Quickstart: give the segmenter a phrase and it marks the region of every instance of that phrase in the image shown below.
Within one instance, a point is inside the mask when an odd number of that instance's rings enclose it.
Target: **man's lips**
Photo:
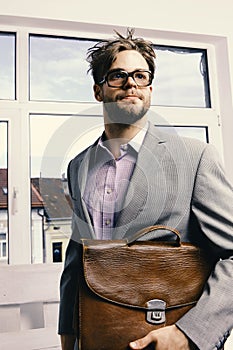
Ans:
[[[122,96],[121,95],[120,100],[131,100],[140,99],[138,95],[130,94],[128,95]]]

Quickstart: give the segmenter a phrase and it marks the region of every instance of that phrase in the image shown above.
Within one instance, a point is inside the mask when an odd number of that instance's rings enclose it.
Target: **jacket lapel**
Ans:
[[[90,162],[91,162],[93,151],[95,148],[90,147],[87,151],[85,155],[79,170],[78,177],[78,183],[80,186],[80,193],[81,197],[80,199],[86,223],[87,221],[89,233],[92,238],[95,238],[95,235],[89,214],[85,202],[83,198],[84,193],[87,180],[88,171]]]
[[[140,149],[134,172],[131,178],[127,193],[125,199],[124,209],[120,213],[113,235],[113,239],[118,239],[132,234],[137,230],[149,225],[153,225],[157,220],[161,213],[161,205],[164,199],[162,191],[158,191],[158,187],[165,184],[160,183],[166,180],[163,175],[163,171],[160,164],[165,152],[165,140],[160,134],[160,133],[153,125],[149,124],[149,127],[143,143]]]

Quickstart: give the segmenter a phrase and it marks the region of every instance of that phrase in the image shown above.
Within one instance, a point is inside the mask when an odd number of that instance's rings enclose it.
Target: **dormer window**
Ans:
[[[7,187],[2,187],[3,194],[6,195],[8,194],[8,190]]]

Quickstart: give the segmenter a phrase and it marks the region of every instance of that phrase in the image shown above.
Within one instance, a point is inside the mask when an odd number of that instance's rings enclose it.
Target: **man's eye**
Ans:
[[[135,73],[135,78],[142,80],[148,79],[147,78],[146,74],[142,73],[137,73],[136,75]]]
[[[115,72],[117,73],[112,73],[109,78],[112,80],[124,79],[125,77],[125,73],[121,72]]]

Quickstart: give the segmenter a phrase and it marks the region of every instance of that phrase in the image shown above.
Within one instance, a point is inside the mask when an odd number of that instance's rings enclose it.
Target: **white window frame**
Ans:
[[[101,116],[101,106],[94,103],[88,103],[40,102],[28,101],[29,91],[29,69],[28,65],[29,39],[29,34],[52,35],[66,37],[77,37],[91,39],[103,39],[113,37],[112,26],[75,23],[63,21],[45,20],[19,19],[9,17],[9,25],[0,25],[0,31],[16,32],[17,38],[16,69],[17,75],[16,101],[0,101],[0,119],[9,121],[9,138],[8,159],[9,179],[8,183],[9,199],[9,264],[31,264],[31,223],[30,218],[31,214],[30,191],[30,151],[29,118],[30,114],[60,114],[64,115],[81,114],[85,111],[93,108],[98,110]],[[219,43],[225,45],[225,38],[180,33],[164,32],[136,28],[136,34],[150,40],[157,45],[181,46],[207,49],[211,97],[211,108],[187,108],[152,106],[152,110],[167,119],[169,123],[176,125],[195,126],[203,126],[208,127],[209,141],[215,145],[224,159],[226,145],[224,145],[222,134],[222,120],[227,121],[230,110],[223,109],[220,103],[218,85],[226,83],[226,75],[221,76],[217,67],[217,56],[220,52]],[[17,209],[13,208],[12,199],[16,193],[17,203]],[[126,28],[118,26],[117,30],[124,33]],[[14,231],[14,237],[11,236]]]
[[[11,108],[4,109],[0,108],[0,120],[8,123],[8,144],[7,148],[8,160],[8,227],[8,258],[9,264],[21,264],[30,263],[31,257],[30,219],[30,190],[29,167],[29,161],[25,156],[28,152],[28,135],[23,131],[28,129],[24,125],[24,119],[19,109]],[[12,232],[14,232],[14,236],[12,236]]]

